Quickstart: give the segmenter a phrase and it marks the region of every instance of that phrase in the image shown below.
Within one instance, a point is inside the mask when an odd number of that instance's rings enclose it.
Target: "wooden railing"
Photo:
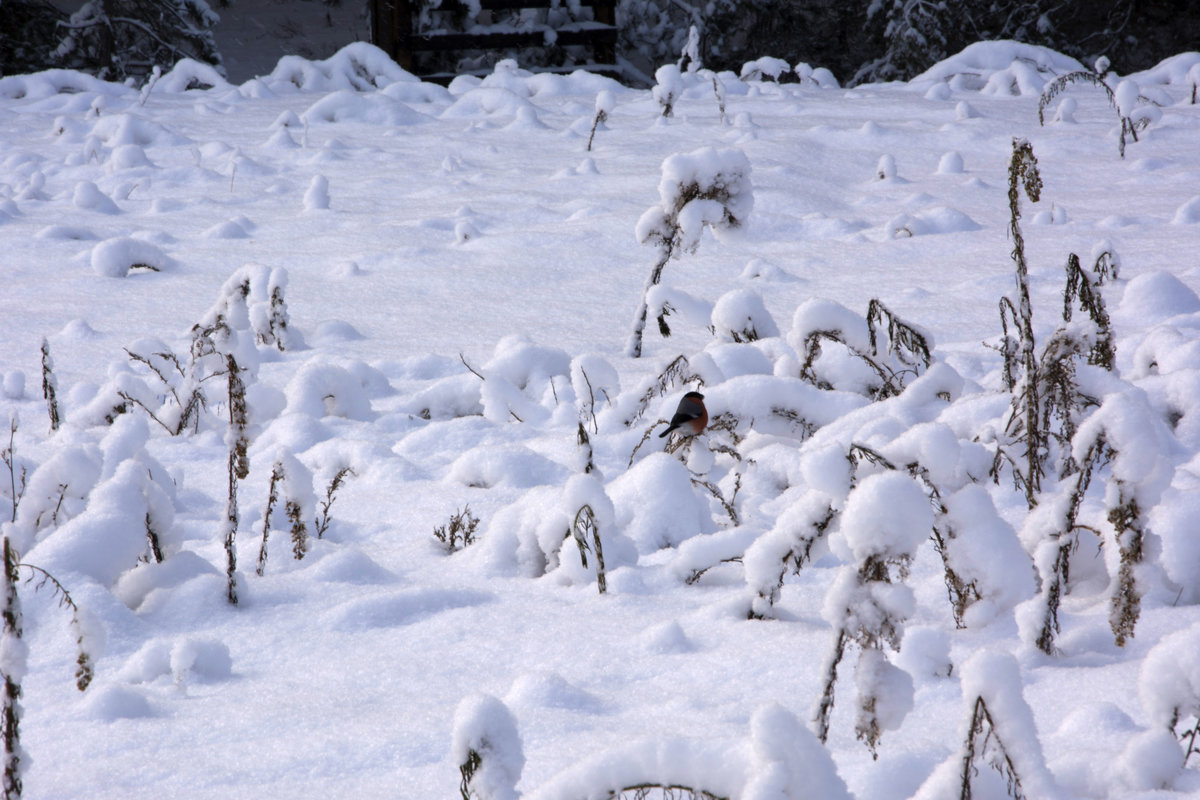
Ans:
[[[372,24],[372,41],[387,52],[405,69],[432,80],[448,80],[454,75],[443,71],[425,72],[413,54],[428,52],[495,51],[532,48],[586,47],[589,57],[582,63],[576,62],[569,69],[585,69],[612,75],[617,73],[616,60],[617,29],[615,25],[615,0],[581,0],[579,7],[592,9],[592,20],[573,22],[554,28],[546,25],[515,31],[508,28],[493,29],[471,22],[471,32],[417,32],[415,28],[414,0],[371,0]],[[479,0],[482,11],[508,11],[524,9],[548,9],[566,5],[566,0]],[[531,66],[532,70],[552,70],[556,68]]]

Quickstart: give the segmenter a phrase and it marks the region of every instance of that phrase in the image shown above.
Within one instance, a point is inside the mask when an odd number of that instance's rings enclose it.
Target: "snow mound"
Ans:
[[[573,685],[559,674],[552,672],[539,672],[521,675],[514,682],[511,689],[505,696],[505,703],[520,708],[552,708],[589,713],[596,713],[601,710],[601,703],[596,696]]]
[[[561,485],[567,477],[566,468],[520,445],[491,446],[477,447],[465,453],[454,462],[448,471],[447,480],[471,487],[489,488],[500,486],[527,488],[540,485]]]
[[[1169,272],[1156,271],[1139,275],[1129,281],[1116,313],[1118,317],[1140,327],[1146,327],[1178,315],[1200,312],[1200,297],[1177,277]]]
[[[133,270],[143,270],[157,272],[168,270],[174,265],[174,261],[155,245],[149,242],[126,237],[118,237],[100,242],[91,250],[90,263],[94,273],[103,276],[117,278],[127,277]]]
[[[1039,95],[1045,84],[1062,74],[1084,69],[1083,65],[1075,59],[1044,47],[1006,40],[973,43],[958,53],[936,64],[910,81],[910,85],[926,91],[932,83],[950,81],[952,88],[970,89],[995,94]]]
[[[507,88],[476,88],[462,95],[451,105],[441,112],[440,117],[444,119],[464,119],[464,120],[501,118],[506,119],[515,119],[523,108],[536,110],[529,100]]]
[[[1172,224],[1183,225],[1200,223],[1200,196],[1195,196],[1178,208],[1172,220]]]
[[[84,714],[94,720],[111,723],[124,719],[137,719],[157,716],[149,701],[141,691],[128,687],[115,685],[92,689],[84,703]]]
[[[229,89],[233,86],[211,65],[200,62],[190,58],[182,58],[154,84],[154,90],[172,93],[179,93],[192,90]]]
[[[946,207],[934,207],[912,215],[902,214],[890,219],[885,228],[885,235],[891,239],[909,238],[918,236],[968,232],[978,230],[982,227],[961,211]]]
[[[346,548],[323,558],[312,568],[312,574],[320,580],[328,582],[369,585],[390,583],[396,579],[395,574],[381,566],[358,548]]]
[[[340,90],[326,96],[316,102],[300,115],[303,121],[310,124],[356,122],[388,126],[409,126],[428,121],[426,116],[415,111],[405,104],[381,93],[359,94],[349,90]]]
[[[403,69],[381,49],[365,42],[356,42],[346,46],[325,61],[312,61],[296,56],[283,56],[270,74],[261,79],[271,90],[282,92],[291,91],[319,92],[343,90],[365,92],[383,88],[395,83],[416,83],[418,79]]]
[[[117,96],[134,94],[133,90],[120,84],[109,83],[82,72],[54,69],[28,75],[14,75],[0,78],[0,96],[12,100],[40,100],[62,94],[67,95],[82,93]]]
[[[464,589],[444,590],[433,589],[374,596],[347,602],[329,612],[326,617],[329,628],[346,632],[361,632],[369,630],[402,627],[418,623],[437,615],[455,610],[480,606],[492,601],[494,597],[488,593]]]

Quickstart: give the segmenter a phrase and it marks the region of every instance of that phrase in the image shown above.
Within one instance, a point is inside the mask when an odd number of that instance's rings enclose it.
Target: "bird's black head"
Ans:
[[[692,391],[685,394],[684,397],[701,400],[705,397],[700,392]]]

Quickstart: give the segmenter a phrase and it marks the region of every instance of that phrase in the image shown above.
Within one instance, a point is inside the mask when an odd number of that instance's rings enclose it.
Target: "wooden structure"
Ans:
[[[544,25],[525,30],[492,30],[472,22],[472,32],[437,32],[421,33],[416,30],[418,0],[370,0],[372,42],[387,52],[403,68],[426,79],[448,81],[455,75],[441,71],[425,75],[413,54],[428,52],[499,51],[515,49],[582,46],[588,50],[591,58],[570,67],[616,76],[616,49],[615,0],[580,0],[579,7],[592,9],[592,20],[571,23],[555,28]],[[548,9],[568,6],[565,0],[479,0],[483,12],[509,12],[524,9]],[[557,68],[530,66],[531,70],[552,71]],[[447,1],[443,10],[448,10],[452,2]]]

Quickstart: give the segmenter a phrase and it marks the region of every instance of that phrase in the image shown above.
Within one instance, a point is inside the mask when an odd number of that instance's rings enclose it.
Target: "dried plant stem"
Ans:
[[[4,765],[3,788],[5,800],[15,800],[21,797],[23,787],[21,774],[24,755],[20,743],[20,728],[22,688],[19,679],[5,671],[2,706],[2,718],[4,753]],[[4,579],[3,622],[3,636],[18,639],[23,638],[23,620],[17,588],[18,574],[18,558],[7,536],[3,538]]]
[[[227,503],[225,511],[223,543],[227,557],[227,599],[233,606],[238,603],[236,580],[237,558],[235,541],[239,521],[237,501],[238,481],[249,475],[248,438],[248,422],[244,383],[241,378],[241,369],[232,354],[226,354],[230,423],[229,438]]]
[[[347,477],[356,475],[351,467],[347,466],[336,471],[327,488],[324,499],[320,504],[320,514],[314,523],[318,539],[322,538],[328,529],[330,521],[330,510],[338,491]]]
[[[835,700],[834,695],[837,678],[838,666],[844,656],[849,637],[845,629],[841,627],[838,631],[833,650],[825,665],[822,695],[818,705],[814,721],[816,728],[815,732],[818,738],[823,744],[827,741],[830,724],[830,718],[834,705]]]
[[[15,412],[10,418],[10,440],[7,448],[0,454],[10,473],[10,488],[12,504],[11,521],[15,523],[17,516],[17,511],[21,495],[17,489],[15,454],[15,434],[18,428],[17,418]],[[24,487],[24,473],[22,469],[22,491]]]
[[[593,140],[599,125],[607,121],[608,115],[604,110],[597,110],[594,117],[586,149],[589,153],[592,149]]]
[[[271,517],[278,499],[278,485],[285,477],[282,462],[276,462],[272,470],[271,480],[270,478],[267,504],[263,514],[262,537],[256,569],[256,573],[260,577],[264,575],[268,557],[268,543]]]
[[[42,379],[43,396],[47,403],[51,432],[57,431],[60,426],[60,412],[57,399],[57,381],[53,371],[53,361],[50,355],[48,339],[43,338],[41,343],[42,365]]]
[[[992,765],[1007,779],[1009,795],[1015,800],[1024,800],[1024,796],[1016,768],[995,728],[995,724],[983,698],[978,696],[975,702],[968,736],[964,749],[961,783],[960,800],[972,800],[972,778],[975,773],[974,762],[978,755],[992,750],[990,744],[993,739],[999,754],[992,757]]]
[[[599,527],[593,510],[590,505],[585,504],[577,512],[573,521],[570,533],[574,538],[579,550],[583,566],[588,567],[587,554],[588,549],[593,549],[597,563],[597,585],[600,595],[606,594],[607,586],[605,563]]]
[[[1019,344],[1020,364],[1024,372],[1022,384],[1018,393],[1014,398],[1013,420],[1023,416],[1021,434],[1025,448],[1025,473],[1023,480],[1028,508],[1032,508],[1036,505],[1043,472],[1042,453],[1045,444],[1039,423],[1038,369],[1033,331],[1028,268],[1025,256],[1023,236],[1019,224],[1021,214],[1019,200],[1022,187],[1032,202],[1039,202],[1042,183],[1031,144],[1025,139],[1013,139],[1013,156],[1009,166],[1008,196],[1010,216],[1010,235],[1013,245],[1012,256],[1015,266],[1017,300],[1016,307],[1019,330]]]
[[[633,358],[640,358],[642,354],[644,333],[648,315],[648,296],[651,289],[660,283],[664,268],[673,255],[675,247],[675,238],[668,238],[661,243],[659,255],[644,286],[641,300],[627,348],[627,355]],[[660,326],[665,326],[665,319],[660,315]]]

